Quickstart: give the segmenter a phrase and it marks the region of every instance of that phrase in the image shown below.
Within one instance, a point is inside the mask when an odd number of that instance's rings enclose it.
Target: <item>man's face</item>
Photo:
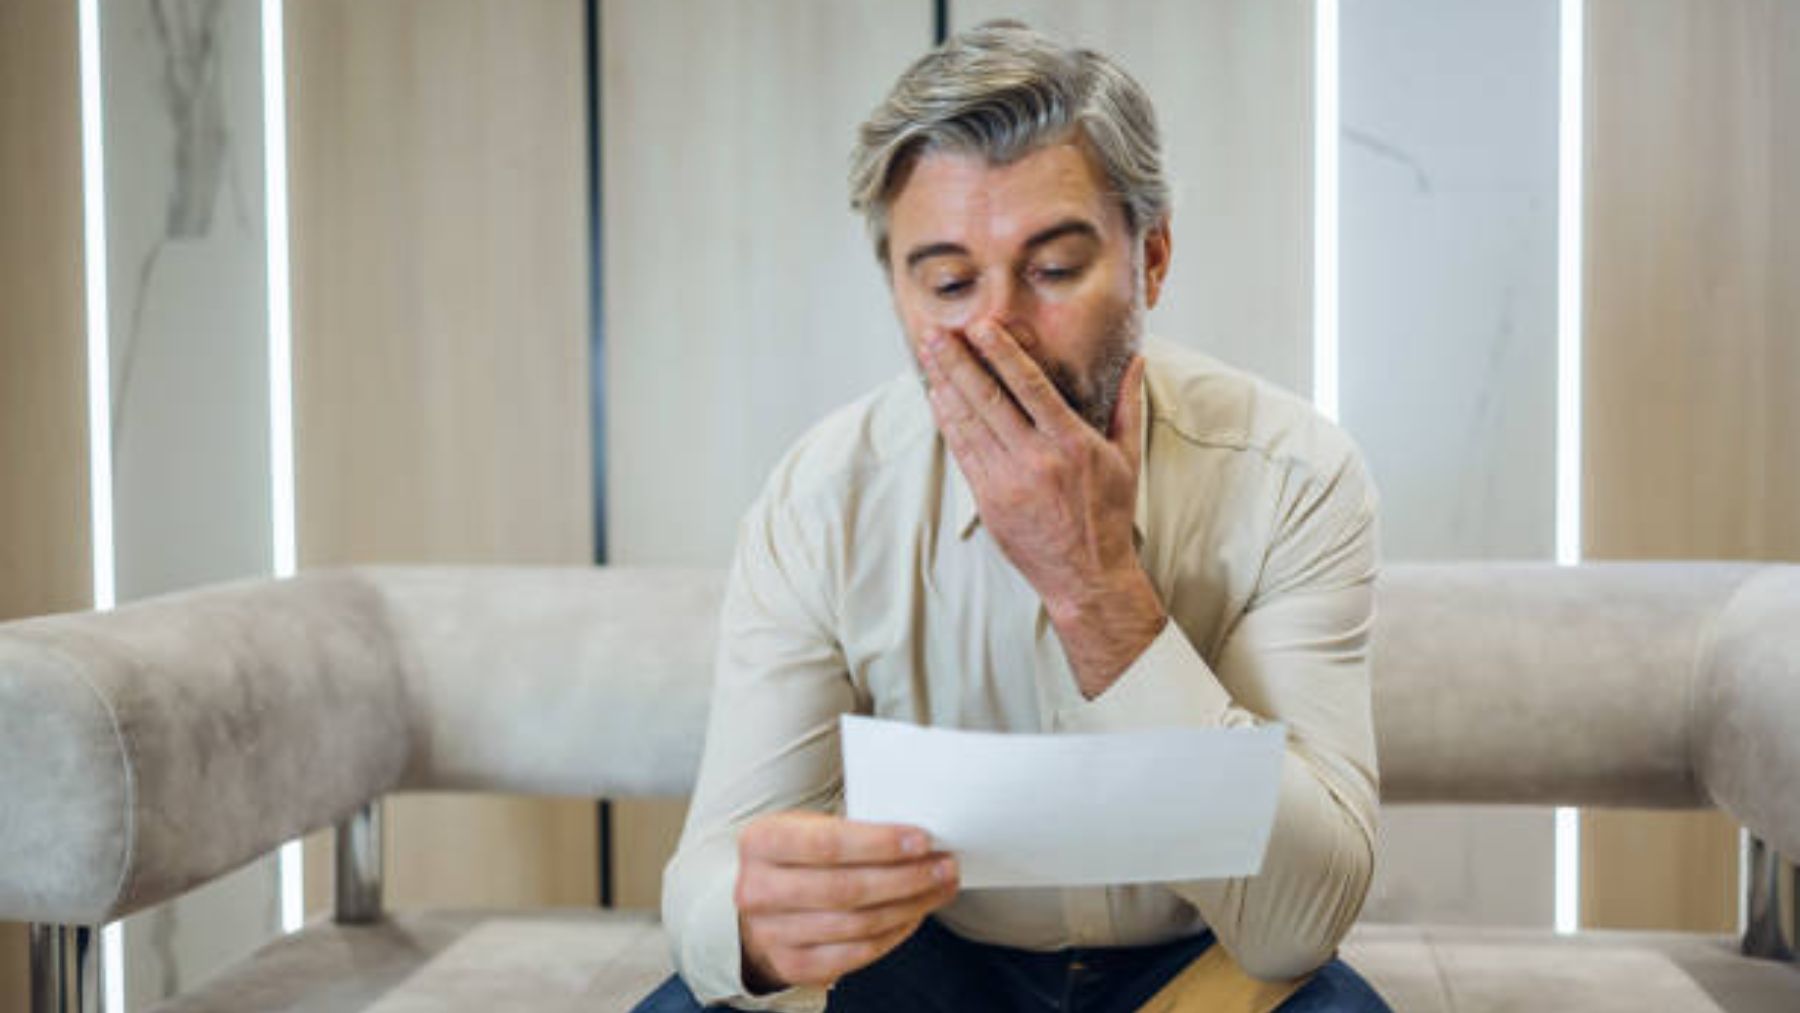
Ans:
[[[1073,139],[1037,150],[1008,165],[994,166],[978,155],[928,151],[916,161],[889,210],[890,281],[900,321],[917,360],[927,331],[936,328],[960,334],[984,319],[1006,327],[1053,381],[1070,405],[1102,433],[1107,432],[1121,377],[1140,340],[1144,310],[1155,303],[1169,259],[1168,223],[1158,223],[1140,239],[1132,235],[1119,202],[1107,193],[1104,175]]]

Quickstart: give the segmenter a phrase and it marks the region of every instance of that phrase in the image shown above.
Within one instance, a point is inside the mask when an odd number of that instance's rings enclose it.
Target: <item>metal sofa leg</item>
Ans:
[[[30,1013],[100,1013],[102,1008],[99,966],[101,934],[97,928],[31,924],[29,935],[30,983]]]
[[[377,798],[336,826],[334,920],[340,924],[372,924],[382,918],[382,890],[381,801]]]
[[[1741,951],[1748,956],[1793,962],[1800,947],[1800,871],[1760,839],[1751,836],[1750,847],[1747,917]]]

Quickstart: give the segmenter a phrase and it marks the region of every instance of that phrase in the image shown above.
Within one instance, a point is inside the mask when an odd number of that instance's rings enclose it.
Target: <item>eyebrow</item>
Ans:
[[[1071,218],[1052,225],[1035,233],[1025,241],[1024,246],[1028,251],[1069,235],[1079,235],[1096,240],[1100,238],[1098,228],[1084,219]],[[968,251],[966,247],[954,242],[936,242],[916,247],[907,253],[905,260],[906,265],[909,270],[922,261],[933,257],[947,255],[966,255]]]

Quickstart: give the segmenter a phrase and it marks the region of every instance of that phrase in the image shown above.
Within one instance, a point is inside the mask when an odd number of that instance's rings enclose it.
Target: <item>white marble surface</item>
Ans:
[[[264,574],[271,568],[260,13],[256,0],[106,0],[101,4],[118,598],[124,601],[213,581]],[[178,900],[127,918],[124,932],[128,1007],[136,1009],[189,987],[212,971],[247,954],[280,929],[275,862],[268,857]]]
[[[1551,0],[1352,0],[1341,9],[1341,419],[1363,447],[1382,493],[1384,549],[1389,560],[1551,557],[1554,545],[1557,120],[1557,5]],[[1554,912],[1553,817],[1548,809],[1397,808],[1384,810],[1377,876],[1365,916],[1377,920],[1503,925],[1550,925]]]

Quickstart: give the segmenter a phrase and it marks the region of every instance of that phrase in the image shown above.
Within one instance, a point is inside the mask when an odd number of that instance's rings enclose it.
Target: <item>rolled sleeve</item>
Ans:
[[[1077,700],[1058,710],[1056,728],[1069,732],[1107,732],[1170,726],[1216,726],[1228,723],[1232,699],[1178,625],[1171,619],[1140,655],[1120,675],[1112,685],[1092,700]]]

